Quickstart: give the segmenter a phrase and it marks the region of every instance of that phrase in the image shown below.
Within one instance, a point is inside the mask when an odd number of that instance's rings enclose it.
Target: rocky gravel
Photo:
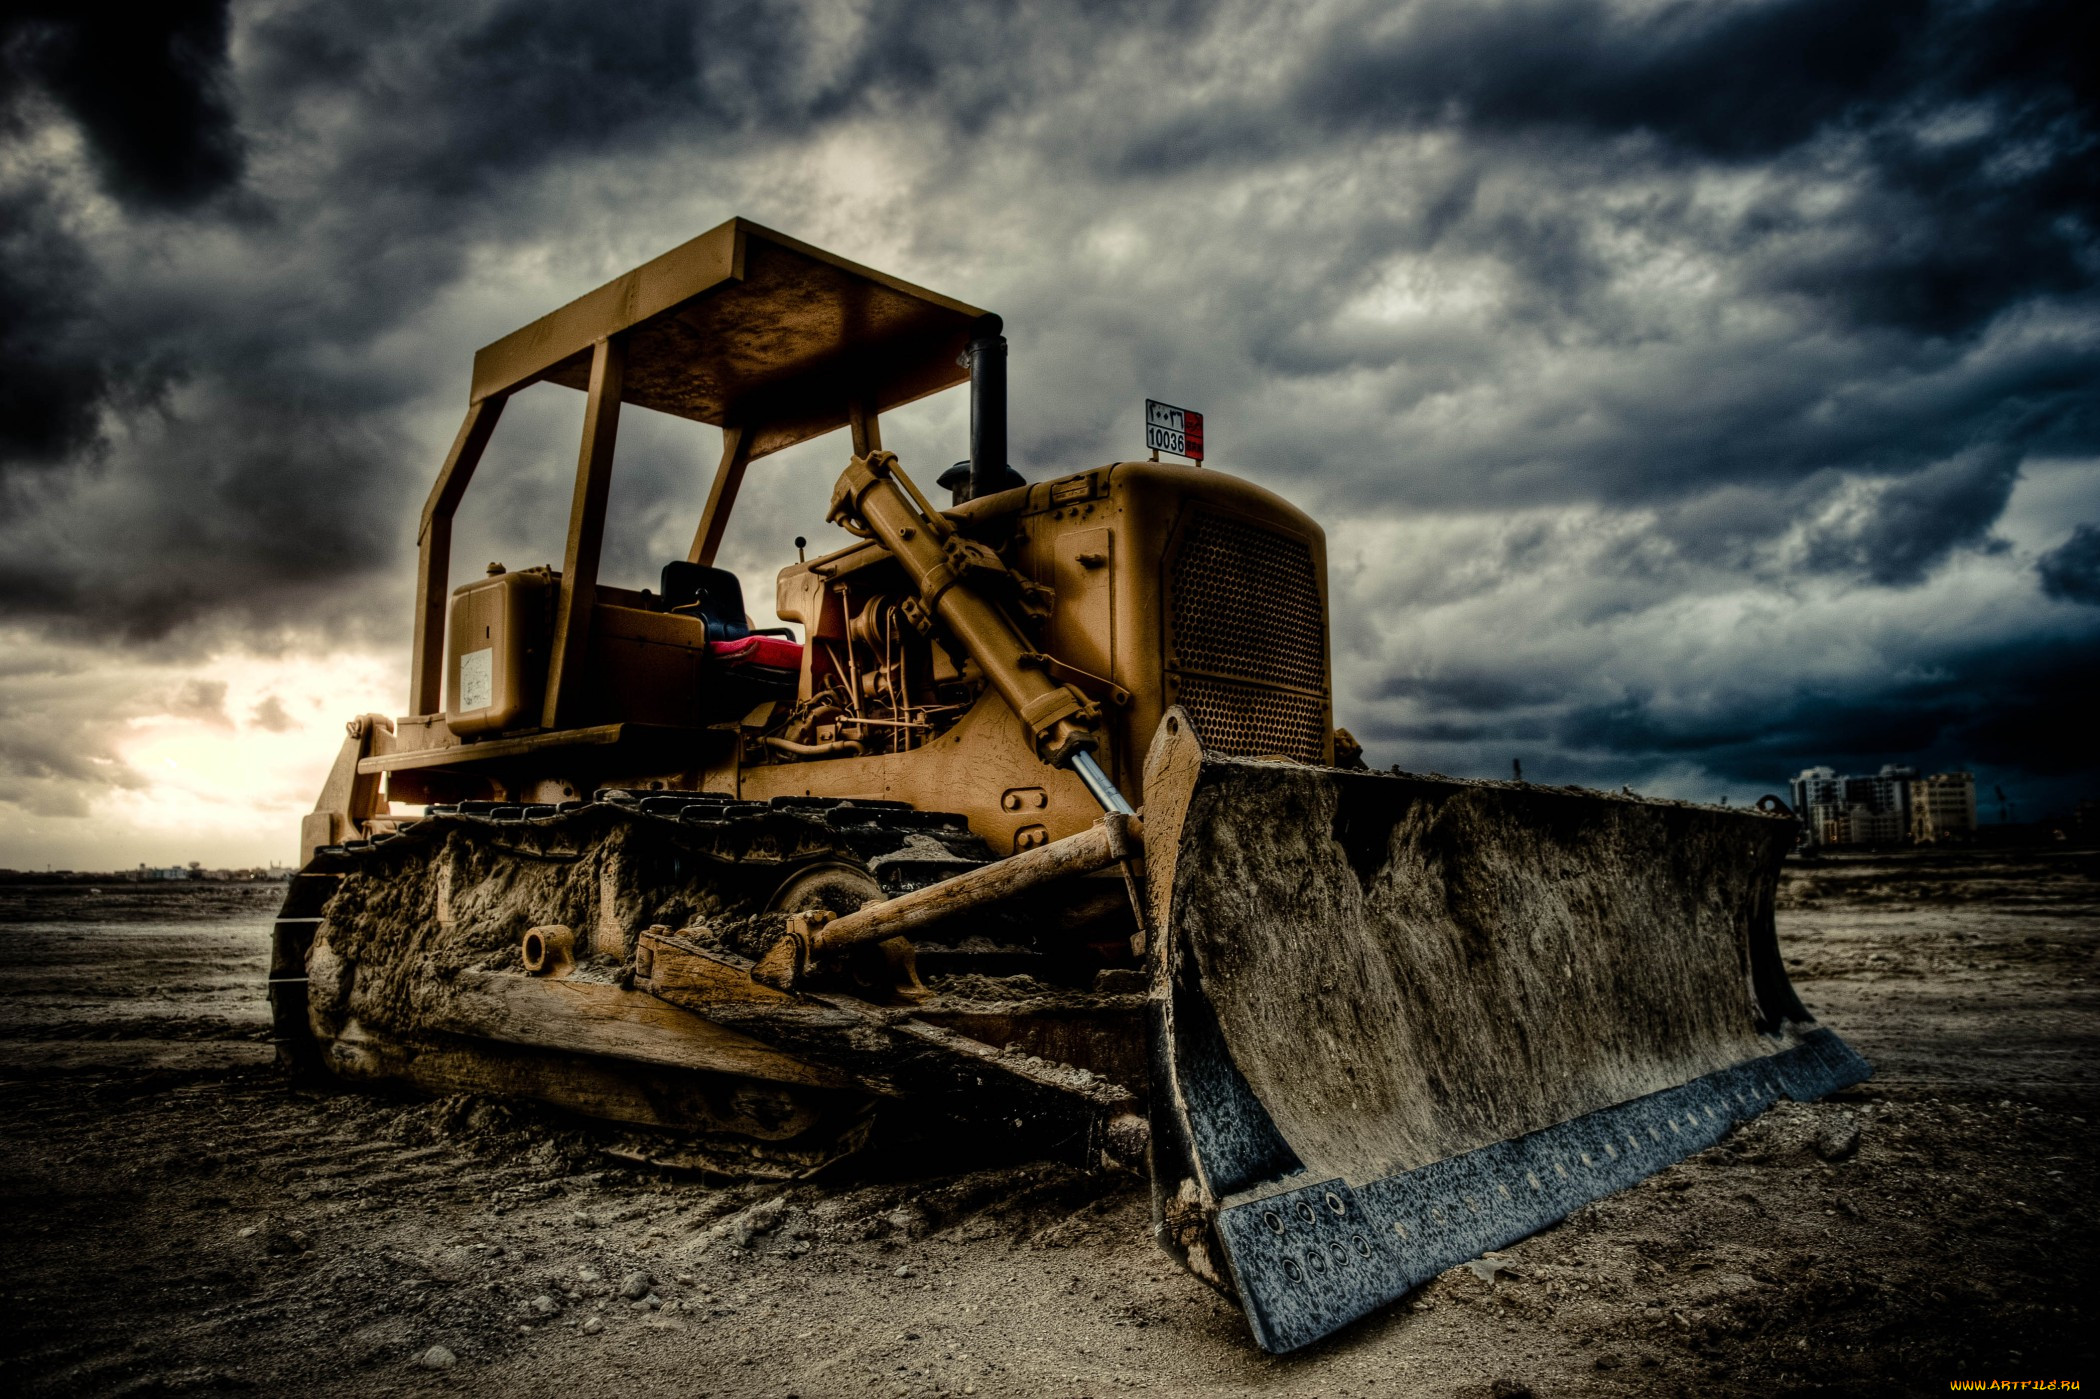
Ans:
[[[226,991],[259,964],[262,924],[249,912],[93,919],[0,893],[0,926],[15,953],[0,976],[0,1204],[11,1227],[0,1282],[0,1390],[24,1395],[201,1393],[605,1395],[1451,1395],[1455,1396],[1941,1394],[1954,1379],[2091,1376],[2100,1214],[2092,1200],[2100,1063],[2093,971],[2100,944],[2100,860],[2073,852],[1884,856],[1789,867],[1781,931],[1806,1001],[1877,1064],[1877,1078],[1824,1104],[1782,1106],[1705,1152],[1508,1249],[1452,1270],[1395,1308],[1289,1358],[1256,1352],[1236,1311],[1154,1249],[1141,1180],[1030,1161],[945,1170],[939,1143],[921,1161],[869,1160],[824,1181],[757,1184],[635,1167],[598,1128],[528,1106],[462,1098],[421,1101],[294,1088],[268,1068],[257,995]],[[138,1011],[177,1003],[195,986],[205,1009],[187,1016]]]

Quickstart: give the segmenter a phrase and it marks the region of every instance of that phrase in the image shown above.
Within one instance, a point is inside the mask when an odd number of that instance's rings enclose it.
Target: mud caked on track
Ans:
[[[1802,998],[1876,1063],[1877,1078],[1816,1106],[1783,1104],[1714,1147],[1497,1255],[1454,1268],[1396,1307],[1292,1357],[1262,1356],[1233,1308],[1154,1249],[1140,1179],[1039,1163],[867,1161],[820,1181],[747,1183],[633,1164],[621,1133],[546,1109],[476,1097],[382,1097],[290,1087],[269,1067],[262,942],[281,887],[19,886],[0,894],[11,949],[0,996],[0,1177],[13,1244],[1,1315],[0,1384],[23,1394],[277,1393],[1210,1395],[1557,1395],[1941,1393],[1950,1378],[2090,1377],[2100,1226],[2090,1191],[2100,1084],[2095,978],[2100,902],[2093,854],[1924,853],[1789,863],[1781,889],[1781,934]]]
[[[986,1116],[1037,1150],[1083,1162],[1096,1113],[1086,1089],[1127,1112],[1128,1095],[1099,1074],[1142,1075],[1139,988],[1072,939],[1048,937],[1101,899],[1089,888],[1062,890],[999,914],[948,921],[950,937],[868,946],[828,967],[824,982],[853,1008],[790,996],[752,979],[753,960],[784,934],[790,912],[849,913],[987,863],[990,854],[959,818],[888,803],[795,798],[748,804],[708,795],[621,793],[565,811],[501,808],[440,813],[379,841],[323,851],[294,881],[275,934],[271,994],[280,1044],[305,1068],[352,1081],[529,1098],[654,1132],[650,1160],[789,1177],[867,1147],[874,1133],[947,1137]],[[965,1041],[984,1057],[956,1059],[933,1051]],[[1122,905],[1120,881],[1105,892]]]

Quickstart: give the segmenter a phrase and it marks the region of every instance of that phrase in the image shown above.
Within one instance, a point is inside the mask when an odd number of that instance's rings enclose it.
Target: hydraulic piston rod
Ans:
[[[1081,780],[1105,812],[1134,817],[1135,811],[1088,751],[1077,751],[1067,765]]]
[[[997,577],[1008,571],[991,549],[959,534],[938,511],[922,507],[924,499],[904,475],[891,452],[874,451],[852,460],[835,489],[829,517],[853,530],[876,537],[905,569],[919,593],[914,602],[926,619],[936,617],[977,664],[1031,732],[1038,757],[1051,766],[1065,766],[1098,746],[1099,708],[1077,689],[1051,679],[1037,651],[993,599],[985,595],[966,575]],[[1105,810],[1119,809],[1103,800]]]

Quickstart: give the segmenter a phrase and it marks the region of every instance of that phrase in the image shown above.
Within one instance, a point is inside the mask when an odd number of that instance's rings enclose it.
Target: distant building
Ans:
[[[1912,789],[1919,776],[1918,769],[1905,765],[1884,765],[1873,779],[1871,804],[1876,814],[1893,818],[1893,828],[1887,836],[1876,838],[1896,843],[1909,839],[1912,825]]]
[[[1911,839],[1922,843],[1968,838],[1978,827],[1974,778],[1968,771],[1937,773],[1911,783]]]
[[[1914,788],[1919,780],[1916,768],[1890,763],[1873,775],[1841,775],[1827,765],[1804,769],[1791,783],[1795,810],[1805,826],[1807,844],[1819,846],[1900,844],[1914,838]]]
[[[1909,825],[1903,815],[1895,811],[1878,811],[1864,804],[1853,804],[1847,807],[1847,843],[1857,845],[1894,845],[1904,843],[1909,837]]]
[[[1834,769],[1826,766],[1807,768],[1792,780],[1791,787],[1794,811],[1805,821],[1815,822],[1818,808],[1842,810],[1843,802],[1843,782]]]

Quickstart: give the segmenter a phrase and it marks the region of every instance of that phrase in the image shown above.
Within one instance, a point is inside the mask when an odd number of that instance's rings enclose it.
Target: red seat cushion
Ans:
[[[801,643],[779,637],[752,635],[741,639],[708,643],[709,654],[717,662],[731,668],[758,667],[799,672],[802,664],[803,647]]]

